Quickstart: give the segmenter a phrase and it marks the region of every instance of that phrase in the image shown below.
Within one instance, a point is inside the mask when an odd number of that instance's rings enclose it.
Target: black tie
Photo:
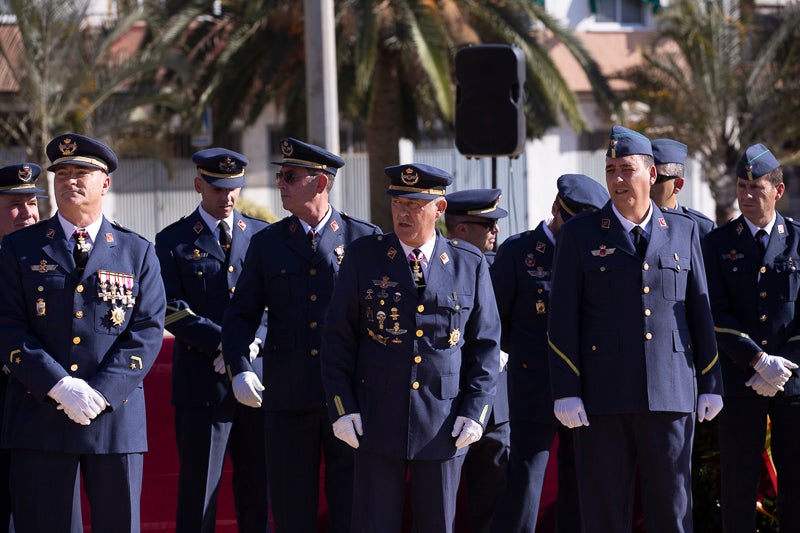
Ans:
[[[231,236],[229,233],[229,228],[227,222],[223,220],[221,220],[218,225],[219,235],[219,242],[220,246],[225,254],[226,263],[229,259],[230,253],[231,240]]]
[[[423,272],[421,266],[420,258],[421,250],[416,247],[409,256],[409,263],[412,271],[412,275],[418,289],[423,289],[426,285]]]
[[[75,244],[73,248],[73,255],[76,265],[78,274],[81,276],[88,261],[89,251],[89,244],[86,240],[89,234],[82,228],[77,228],[72,235],[72,239],[75,240]]]
[[[764,229],[760,229],[756,232],[755,237],[756,243],[759,249],[762,259],[764,255],[767,247],[767,233]]]
[[[633,235],[633,241],[636,252],[640,259],[644,259],[647,246],[647,240],[643,235],[644,231],[641,226],[636,226],[630,231]]]

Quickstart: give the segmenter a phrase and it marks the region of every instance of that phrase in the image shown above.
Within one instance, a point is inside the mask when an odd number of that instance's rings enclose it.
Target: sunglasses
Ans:
[[[320,174],[299,174],[276,172],[275,177],[276,183],[279,184],[282,182],[286,183],[287,185],[291,185],[298,181],[299,179],[307,177],[316,177]]]
[[[468,220],[470,221],[461,221],[464,223],[468,224],[472,224],[482,226],[485,230],[490,230],[494,228],[496,224],[496,221],[492,220],[480,221],[474,221]]]

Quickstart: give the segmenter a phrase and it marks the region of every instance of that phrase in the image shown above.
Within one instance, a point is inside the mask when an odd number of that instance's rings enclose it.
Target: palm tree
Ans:
[[[671,136],[687,144],[692,152],[699,155],[702,169],[716,203],[716,220],[723,223],[731,217],[736,196],[735,183],[735,166],[743,149],[756,142],[766,142],[777,152],[798,150],[786,141],[798,139],[797,113],[800,109],[800,100],[797,96],[800,83],[800,70],[798,66],[800,11],[796,4],[783,9],[779,16],[763,18],[755,16],[744,18],[735,3],[728,0],[677,0],[659,16],[658,38],[644,54],[644,62],[621,76],[631,84],[625,99],[646,105],[637,126],[654,136]]]

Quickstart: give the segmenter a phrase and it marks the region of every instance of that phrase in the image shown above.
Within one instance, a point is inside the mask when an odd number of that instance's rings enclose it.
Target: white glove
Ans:
[[[589,426],[588,418],[581,397],[566,397],[555,400],[554,405],[554,413],[557,419],[565,426],[569,428],[575,428],[581,426]]]
[[[251,371],[244,371],[233,377],[232,386],[235,398],[241,403],[249,407],[258,408],[262,406],[262,397],[260,392],[266,390],[255,373]]]
[[[258,355],[260,351],[260,346],[262,342],[260,338],[254,338],[253,342],[249,346],[249,360],[251,364]]]
[[[767,382],[776,387],[783,387],[791,376],[791,370],[798,368],[798,365],[780,356],[773,356],[763,352],[753,367],[761,376]]]
[[[745,384],[745,385],[754,389],[757,394],[767,397],[773,397],[779,391],[783,391],[784,387],[776,387],[767,382],[757,371]]]
[[[362,421],[361,420],[360,413],[344,414],[332,424],[333,432],[336,437],[355,449],[359,447],[359,442],[358,437],[363,435]]]
[[[58,409],[63,410],[71,420],[82,425],[89,425],[92,420],[105,409],[107,402],[103,396],[81,379],[65,375],[47,394],[59,404]]]
[[[470,418],[462,416],[457,416],[452,431],[451,436],[456,437],[455,448],[462,448],[480,440],[483,433],[483,428],[480,423]]]
[[[221,342],[217,349],[217,355],[213,361],[213,365],[215,372],[221,374],[225,374],[226,370],[225,369],[225,363],[222,351],[222,347]]]
[[[700,394],[698,398],[697,407],[697,417],[699,422],[708,421],[712,420],[723,408],[723,400],[721,395],[715,394]]]
[[[508,362],[509,357],[508,353],[502,350],[500,352],[500,361],[499,372],[503,372]]]

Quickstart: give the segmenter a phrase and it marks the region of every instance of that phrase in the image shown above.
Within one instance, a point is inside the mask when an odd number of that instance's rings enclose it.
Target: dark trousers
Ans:
[[[82,455],[43,451],[12,449],[11,454],[11,497],[14,525],[16,533],[68,533],[74,530],[75,498],[79,465],[83,477],[84,487],[91,510],[91,527],[93,533],[138,533],[140,529],[140,504],[143,458],[141,453],[123,454],[88,454]]]
[[[462,472],[462,482],[466,487],[468,507],[473,533],[490,533],[496,509],[506,487],[509,452],[509,440],[510,430],[508,421],[500,424],[490,424],[479,441],[471,445],[465,459]]]
[[[345,443],[335,437],[325,408],[297,411],[269,411],[265,412],[268,476],[271,493],[271,503],[275,529],[279,533],[318,533],[317,518],[321,459],[324,453],[325,473],[325,490],[329,511],[327,531],[331,533],[350,533],[350,527],[353,487],[353,450]]]
[[[180,465],[176,521],[176,533],[211,533],[215,532],[217,499],[226,452],[230,455],[233,468],[232,482],[238,529],[242,533],[264,533],[269,531],[268,502],[264,421],[264,411],[237,404],[225,404],[220,406],[204,407],[176,406],[175,411],[175,427]]]
[[[576,462],[583,531],[589,533],[631,531],[635,495],[636,477],[638,469],[646,532],[651,533],[669,532],[688,533],[693,532],[691,489],[691,457],[694,422],[693,414],[655,413],[609,415],[589,415],[589,425],[574,430]]]
[[[725,406],[719,417],[719,438],[721,469],[721,497],[723,529],[726,533],[754,532],[757,494],[762,468],[762,453],[764,449],[768,415],[771,423],[771,449],[778,480],[778,518],[781,531],[800,531],[800,429],[800,398],[781,395],[773,398],[757,397],[725,397]]]
[[[413,521],[412,530],[416,533],[452,533],[454,529],[456,501],[460,475],[465,455],[443,460],[409,460],[378,455],[356,449],[353,509],[353,533],[399,533],[401,529],[407,480],[409,480],[410,498]]]

